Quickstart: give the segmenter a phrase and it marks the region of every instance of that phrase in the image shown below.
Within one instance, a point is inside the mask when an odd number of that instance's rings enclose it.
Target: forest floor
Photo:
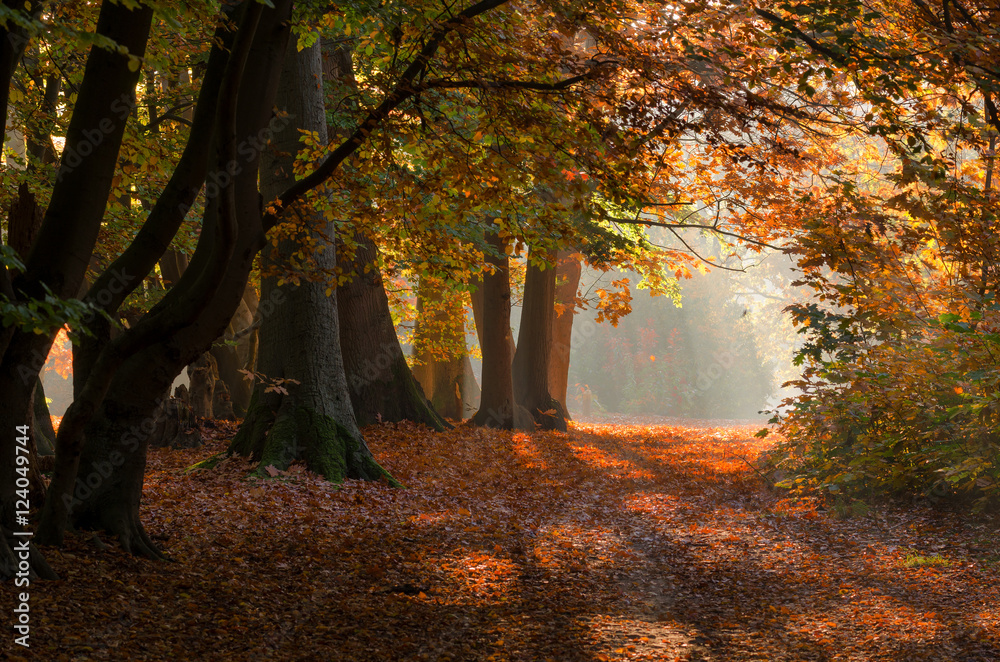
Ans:
[[[205,447],[188,451],[154,450],[150,455],[143,511],[146,526],[176,563],[132,559],[116,548],[100,552],[83,536],[72,536],[66,549],[45,551],[62,580],[31,584],[31,652],[13,648],[9,631],[0,647],[0,658],[46,660],[307,660],[311,661],[470,660],[576,661],[633,660],[775,661],[780,660],[1000,660],[1000,554],[996,522],[917,506],[881,505],[848,514],[771,490],[750,465],[771,442],[752,437],[760,425],[611,418],[601,423],[573,423],[570,433],[515,434],[463,427],[440,435],[408,424],[378,426],[364,431],[374,454],[408,489],[355,481],[334,487],[295,467],[269,480],[246,479],[247,463],[230,458],[214,469],[185,473],[184,468],[222,449],[233,428],[219,428]]]

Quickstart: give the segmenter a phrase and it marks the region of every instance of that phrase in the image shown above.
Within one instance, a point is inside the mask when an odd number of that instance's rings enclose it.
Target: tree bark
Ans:
[[[570,360],[573,322],[576,314],[575,302],[582,271],[582,265],[572,251],[559,251],[557,255],[556,276],[556,290],[555,294],[556,304],[562,308],[561,314],[554,306],[553,312],[551,350],[548,375],[550,393],[560,404],[565,415],[569,418],[567,403],[568,375]]]
[[[414,344],[416,364],[411,371],[434,407],[444,417],[460,421],[475,411],[477,395],[467,356],[464,328],[464,308],[458,294],[448,290],[442,285],[433,285],[422,279],[417,289],[417,319]]]
[[[288,19],[292,2],[285,0],[268,10],[252,2],[243,3],[244,15],[221,88],[215,135],[216,167],[232,176],[210,193],[201,235],[190,266],[173,289],[141,320],[102,349],[83,390],[66,413],[57,436],[57,464],[36,537],[60,544],[67,515],[80,528],[102,528],[118,536],[124,550],[157,558],[161,555],[146,535],[138,516],[149,436],[156,430],[156,407],[180,370],[203,352],[224,331],[241,300],[255,256],[264,245],[264,222],[257,182],[258,150],[237,152],[237,145],[252,145],[270,124],[281,59],[289,34]],[[79,452],[80,428],[86,427],[86,445]]]
[[[285,470],[294,460],[303,460],[309,469],[336,483],[346,478],[385,479],[398,485],[372,456],[355,422],[342,356],[338,320],[337,297],[328,295],[326,282],[282,283],[274,276],[263,279],[261,299],[279,301],[277,310],[261,321],[258,370],[269,380],[284,380],[280,389],[269,392],[267,383],[256,386],[246,418],[229,450],[259,460],[261,470],[269,466]],[[272,199],[294,181],[292,168],[299,145],[300,130],[315,132],[325,144],[327,131],[322,82],[320,45],[316,44],[299,52],[291,42],[285,55],[280,94],[294,122],[276,135],[262,162],[262,192],[266,200]],[[284,220],[303,222],[308,226],[320,224],[328,238],[336,231],[332,223],[325,222],[322,210],[311,213],[304,203],[285,210]],[[285,263],[301,246],[295,241],[285,239],[265,259],[264,268]],[[317,270],[331,272],[336,265],[335,245],[328,243],[315,258]],[[324,240],[317,234],[321,247]]]
[[[478,411],[472,418],[472,425],[508,429],[534,430],[534,422],[528,411],[515,403],[512,376],[513,344],[510,326],[511,294],[509,276],[509,261],[503,240],[496,234],[490,233],[487,237],[488,242],[496,254],[487,254],[486,260],[495,269],[490,273],[484,273],[480,288],[482,305],[477,325],[483,359],[481,404]]]
[[[249,286],[226,331],[226,335],[212,346],[211,353],[217,364],[217,375],[220,383],[228,392],[234,415],[241,417],[245,415],[253,390],[251,383],[240,370],[252,370],[255,365],[257,334],[254,316],[250,305],[256,303],[256,291]]]
[[[51,128],[57,112],[57,108],[61,86],[61,78],[56,75],[48,75],[45,81],[45,89],[39,113],[40,117],[35,117],[27,132],[27,151],[33,161],[29,163],[29,167],[33,167],[37,164],[54,165],[58,158],[54,149],[51,136]]]
[[[554,265],[535,266],[529,262],[525,279],[522,314],[513,366],[514,393],[517,402],[527,409],[537,424],[544,429],[567,430],[565,414],[560,403],[550,394],[548,383],[549,364],[551,355],[552,321],[555,298],[556,273]]]
[[[377,261],[377,246],[367,237],[359,234],[355,238],[357,248],[352,261],[342,255],[338,263],[344,273],[354,273],[353,279],[337,288],[337,296],[342,354],[352,403],[357,422],[360,426],[404,420],[420,423],[439,431],[451,427],[433,408],[412,374],[399,343]]]
[[[68,129],[59,172],[37,239],[25,262],[26,271],[14,279],[12,290],[22,300],[44,299],[47,287],[55,296],[68,297],[76,296],[87,269],[103,218],[139,72],[130,68],[128,58],[121,53],[93,46],[88,56],[83,79]],[[35,382],[54,339],[55,331],[45,334],[17,331],[3,338],[0,366],[0,426],[9,431],[30,421]],[[96,33],[109,37],[134,56],[143,57],[153,14],[152,8],[142,5],[130,9],[122,4],[107,2],[101,4]],[[0,523],[9,528],[13,515],[14,468],[12,462],[0,477]],[[11,74],[16,62],[7,60],[12,48],[16,49],[15,41],[5,34],[0,49],[0,69]],[[12,435],[0,435],[0,452],[5,457],[14,457]],[[0,110],[5,118],[8,85],[4,84]],[[51,574],[47,567],[39,566],[39,571]],[[101,140],[94,139],[96,130],[101,136]]]

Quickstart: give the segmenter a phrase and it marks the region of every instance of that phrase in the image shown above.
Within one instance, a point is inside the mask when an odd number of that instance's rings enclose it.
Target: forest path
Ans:
[[[295,467],[269,480],[246,479],[247,463],[231,458],[215,469],[185,473],[182,469],[223,448],[233,429],[221,428],[204,449],[151,451],[143,509],[146,526],[178,563],[165,564],[130,558],[115,549],[102,553],[75,536],[63,552],[49,551],[52,564],[67,581],[32,584],[32,653],[46,660],[543,660],[561,662],[619,660],[1000,660],[1000,564],[995,525],[926,509],[881,506],[846,519],[770,489],[750,465],[771,442],[752,437],[760,424],[619,418],[571,425],[570,433],[515,434],[463,427],[439,435],[409,424],[388,424],[364,430],[375,455],[408,489],[349,480],[338,489]]]

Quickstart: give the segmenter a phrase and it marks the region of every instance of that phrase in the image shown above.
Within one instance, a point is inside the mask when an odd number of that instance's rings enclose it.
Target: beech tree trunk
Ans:
[[[222,334],[240,302],[254,258],[266,242],[257,178],[259,151],[237,151],[237,144],[250,145],[270,126],[281,61],[289,33],[290,2],[278,0],[273,10],[250,2],[241,5],[240,30],[231,51],[215,46],[205,80],[215,79],[198,101],[218,90],[219,108],[216,119],[213,102],[207,121],[215,125],[211,165],[233,176],[210,194],[198,246],[183,277],[149,313],[101,349],[83,389],[65,415],[57,436],[57,462],[36,539],[59,545],[68,519],[78,527],[103,529],[118,537],[124,550],[156,558],[162,557],[141,526],[139,511],[148,441],[156,429],[156,408],[177,374]],[[168,245],[175,219],[172,199],[161,196],[142,230],[150,241],[136,239],[121,259],[119,277],[132,284],[150,270]],[[195,161],[174,176],[182,177],[184,192],[209,165]],[[80,428],[84,427],[86,443],[80,450]],[[168,205],[162,214],[154,217],[160,204]],[[220,66],[226,72],[222,80],[218,75]],[[192,136],[199,125],[198,110]]]
[[[256,356],[256,342],[255,315],[258,303],[255,289],[248,285],[242,300],[227,329],[226,334],[213,345],[210,352],[216,363],[215,377],[223,383],[228,393],[234,415],[242,417],[245,413],[251,399],[252,385],[241,370],[249,370],[254,367]],[[168,289],[178,282],[188,265],[188,257],[183,253],[170,248],[159,261],[160,271],[164,288]],[[195,412],[201,417],[205,414]]]
[[[436,410],[444,417],[456,420],[462,420],[473,413],[478,405],[478,390],[467,355],[464,328],[464,308],[458,295],[439,286],[432,286],[422,280],[417,289],[417,320],[414,344],[416,363],[411,372]],[[440,351],[431,351],[436,346]]]
[[[255,315],[259,304],[256,291],[253,287],[248,286],[236,312],[231,320],[224,337],[213,345],[211,352],[217,363],[219,380],[228,392],[234,415],[243,418],[249,405],[253,389],[252,384],[241,370],[251,370],[255,367],[258,339]]]
[[[514,393],[518,404],[525,407],[538,425],[544,429],[567,430],[565,414],[560,403],[551,395],[548,382],[549,364],[551,356],[552,322],[555,298],[556,272],[554,265],[540,267],[529,263],[525,279],[522,314],[513,366]]]
[[[477,318],[477,327],[483,358],[481,407],[472,418],[473,425],[507,429],[517,429],[534,430],[534,422],[528,411],[515,403],[512,374],[513,344],[510,326],[511,294],[509,276],[509,262],[503,240],[491,232],[486,239],[497,255],[487,254],[487,262],[494,267],[493,273],[484,273],[479,292],[482,310]]]
[[[557,256],[555,297],[557,305],[553,310],[551,349],[548,376],[550,393],[560,404],[565,415],[569,418],[567,403],[568,377],[571,350],[572,328],[576,312],[575,301],[583,267],[572,251],[559,251]],[[556,307],[561,306],[561,314]]]
[[[275,311],[261,322],[258,370],[269,380],[282,380],[281,389],[268,392],[268,383],[256,386],[246,418],[229,450],[259,460],[260,467],[287,468],[294,460],[303,460],[309,469],[337,483],[346,478],[374,479],[385,478],[398,485],[374,459],[361,434],[354,417],[342,356],[336,296],[327,296],[325,282],[278,283],[277,278],[269,277],[262,282],[262,299],[280,302]],[[298,52],[295,43],[290,43],[286,52],[279,95],[294,121],[275,136],[262,161],[262,191],[264,199],[271,200],[294,181],[292,168],[299,145],[300,130],[318,133],[320,142],[326,143],[327,133],[319,43]],[[336,228],[325,221],[322,210],[312,216],[304,203],[286,211],[283,219],[305,221],[306,225],[324,224],[325,235],[332,238]],[[296,241],[284,240],[265,259],[265,268],[285,262],[300,246]],[[336,263],[335,247],[329,244],[315,257],[317,270],[332,270]]]
[[[377,247],[367,236],[356,235],[357,248],[352,262],[342,257],[338,263],[344,273],[354,273],[353,280],[336,288],[340,330],[340,340],[349,390],[357,423],[362,427],[382,421],[393,422],[403,420],[417,422],[439,431],[452,427],[434,409],[411,372],[399,343],[377,261]]]
[[[75,297],[84,277],[108,201],[113,176],[139,72],[130,70],[127,56],[95,46],[91,48],[68,129],[58,176],[35,245],[25,259],[26,271],[10,281],[4,268],[2,278],[5,292],[11,299],[41,299],[46,295],[45,286],[58,297]],[[5,329],[0,340],[0,402],[0,428],[8,431],[30,423],[34,386],[56,333],[41,334]],[[132,55],[143,57],[153,14],[151,7],[141,5],[130,8],[122,4],[107,2],[101,4],[96,33],[108,37]],[[11,78],[28,38],[19,27],[0,30],[0,112],[5,119]],[[13,523],[15,477],[13,462],[5,463],[0,479],[0,524],[6,532]],[[13,556],[7,540],[0,541],[0,572],[7,576]],[[16,438],[10,433],[0,436],[0,455],[14,458]],[[33,569],[46,576],[55,576],[38,554],[33,554]],[[96,144],[87,135],[100,126],[103,139]],[[42,3],[30,3],[15,10],[35,12]]]

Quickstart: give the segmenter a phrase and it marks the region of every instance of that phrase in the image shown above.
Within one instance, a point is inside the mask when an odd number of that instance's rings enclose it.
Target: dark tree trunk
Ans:
[[[214,358],[210,352],[206,352],[186,368],[189,380],[189,401],[192,412],[196,417],[210,419],[214,417],[214,403],[215,387],[218,376],[218,368]]]
[[[241,370],[253,370],[256,353],[256,336],[254,324],[254,316],[257,306],[256,293],[253,287],[248,286],[243,298],[227,329],[225,336],[215,343],[209,352],[216,363],[215,378],[224,384],[232,410],[232,415],[243,417],[250,402],[252,387]],[[164,288],[168,289],[178,282],[189,264],[185,253],[170,249],[160,258],[159,263]],[[198,398],[194,396],[191,402],[197,402]]]
[[[16,22],[8,18],[0,28],[0,115],[4,120],[5,126],[8,115],[10,90],[12,79],[29,41],[28,31]],[[17,0],[3,0],[3,4],[8,11],[16,14],[30,22],[38,16],[42,9],[44,3],[39,0],[31,0],[24,2]]]
[[[489,234],[488,241],[497,254],[487,256],[487,262],[495,268],[493,272],[484,274],[480,289],[482,306],[477,325],[483,359],[481,404],[479,410],[472,418],[473,425],[507,429],[534,430],[534,421],[525,409],[515,403],[512,376],[513,344],[510,326],[511,294],[509,276],[509,260],[505,252],[504,242],[495,234]]]
[[[159,260],[159,264],[164,288],[168,289],[176,284],[180,279],[188,265],[188,259],[187,255],[179,251],[172,249],[168,249]]]
[[[280,391],[268,392],[267,383],[257,385],[244,423],[230,446],[230,451],[259,460],[260,467],[287,468],[294,460],[303,460],[308,468],[334,482],[349,478],[394,480],[374,460],[355,422],[341,353],[336,296],[328,296],[326,282],[278,283],[276,276],[263,279],[261,300],[278,302],[277,310],[263,318],[259,332],[260,342],[258,369],[268,380],[283,380]],[[294,181],[293,164],[299,145],[300,130],[315,132],[325,144],[327,131],[322,90],[321,57],[319,43],[300,51],[290,42],[284,60],[280,96],[294,122],[277,134],[265,153],[262,166],[262,192],[265,200],[271,200]],[[287,238],[269,255],[265,255],[264,268],[282,265],[302,246]],[[283,218],[312,226],[323,223],[323,211],[311,214],[304,203],[287,209]],[[336,264],[335,246],[329,244],[315,257],[317,270],[332,271]],[[336,230],[331,223],[322,228],[330,238]]]
[[[45,286],[58,297],[76,297],[85,274],[101,226],[139,72],[128,67],[129,59],[119,52],[93,46],[88,57],[83,78],[68,129],[57,180],[36,241],[25,262],[26,272],[14,279],[11,289],[21,299],[42,299],[46,294]],[[7,431],[30,422],[34,386],[56,333],[40,334],[19,331],[5,334],[0,345],[3,356],[0,366],[0,426]],[[153,14],[152,8],[140,5],[131,9],[122,4],[106,2],[101,5],[96,30],[138,58],[143,56]],[[5,75],[0,110],[6,118],[8,84],[24,42],[6,34],[0,41],[0,75]],[[0,477],[0,523],[7,529],[13,521],[14,469],[12,462]],[[5,457],[14,457],[14,437],[0,434],[0,452]],[[0,544],[0,556],[7,557],[7,544]],[[40,565],[37,570],[51,576],[51,569]],[[101,133],[101,141],[93,139],[94,131]]]
[[[33,161],[30,165],[38,164],[53,165],[57,162],[57,156],[51,138],[51,128],[57,109],[61,84],[61,78],[56,75],[50,75],[46,77],[44,94],[38,116],[34,118],[26,136],[27,142],[27,150]]]
[[[77,523],[95,523],[119,534],[125,548],[156,555],[138,520],[147,433],[157,400],[184,366],[204,351],[223,333],[239,303],[256,255],[266,245],[265,232],[272,227],[278,214],[263,208],[258,185],[258,144],[267,131],[274,132],[283,120],[271,113],[290,26],[291,1],[275,0],[269,9],[250,1],[235,5],[244,15],[238,37],[230,50],[217,43],[212,53],[227,58],[214,128],[195,140],[195,130],[206,127],[196,119],[180,162],[142,229],[122,256],[97,281],[90,292],[126,294],[137,286],[165,251],[189,205],[206,178],[193,146],[212,145],[216,170],[197,248],[187,273],[163,299],[135,325],[105,345],[94,362],[84,388],[65,415],[57,435],[57,461],[37,536],[59,544],[70,512]],[[113,145],[116,157],[121,135],[113,120],[107,139],[89,155],[86,177],[62,168],[40,236],[45,237],[52,217],[52,231],[65,230],[66,237],[51,236],[55,250],[33,251],[27,262],[27,275],[19,279],[29,300],[38,299],[45,283],[58,295],[66,297],[79,287],[88,256],[79,251],[93,224],[99,225],[107,200],[106,144]],[[415,94],[414,84],[447,36],[470,18],[491,10],[497,4],[487,2],[471,7],[433,30],[394,86],[315,170],[280,193],[277,207],[289,208],[328,180],[390,114]],[[22,422],[31,402],[16,382],[23,376],[36,377],[40,367],[29,363],[51,345],[52,337],[27,341],[24,333],[3,340],[4,357],[0,369],[0,389],[16,406],[0,414],[9,429]],[[78,137],[73,128],[79,112],[86,126],[93,126],[92,102],[121,84],[122,54],[94,48],[90,57],[63,155],[64,166]],[[119,3],[103,3],[97,31],[111,26],[110,37],[134,54],[133,41],[144,43],[152,14],[145,6],[132,10]],[[75,495],[80,465],[100,471],[107,461],[120,468],[103,479],[99,475],[92,496],[82,500]],[[96,53],[116,65],[97,72],[98,84],[89,91],[87,83]],[[100,433],[83,446],[83,430],[87,426]],[[72,206],[72,193],[78,184],[89,183]],[[10,294],[12,282],[0,278],[0,288]],[[132,14],[146,16],[145,27],[133,20]],[[10,561],[10,548],[2,545],[0,555]],[[117,310],[114,296],[104,310]],[[98,200],[101,214],[91,219]],[[136,270],[127,274],[116,265]],[[104,287],[117,282],[118,289]]]
[[[159,304],[135,325],[103,347],[84,388],[65,415],[57,437],[57,463],[37,536],[57,545],[61,542],[67,515],[77,527],[102,528],[117,536],[125,550],[153,557],[161,556],[144,532],[139,515],[147,445],[156,427],[155,409],[178,373],[222,334],[241,300],[256,253],[266,244],[257,177],[258,152],[237,154],[237,144],[250,144],[271,121],[281,59],[289,33],[288,18],[291,2],[275,2],[276,9],[265,9],[254,3],[245,3],[242,24],[226,69],[220,92],[215,163],[220,172],[232,172],[230,180],[210,194],[201,235],[189,268]],[[141,260],[152,256],[152,265],[161,254],[147,248],[138,251]],[[79,452],[81,426],[86,426],[86,445]]]
[[[538,267],[529,263],[525,279],[522,314],[513,366],[514,391],[517,402],[527,409],[536,422],[544,429],[566,430],[567,426],[562,406],[549,392],[548,375],[551,353],[552,321],[555,298],[555,266]]]
[[[42,223],[42,210],[37,204],[35,196],[31,193],[27,183],[23,182],[18,186],[18,194],[12,203],[8,218],[8,245],[23,257],[29,253]],[[31,423],[29,430],[29,443],[33,459],[38,455],[53,455],[55,435],[41,379],[36,377]],[[38,462],[30,462],[33,494],[39,498],[44,496],[44,483],[38,473]]]
[[[43,384],[39,378],[37,383],[33,400],[33,431],[35,435],[35,445],[39,455],[48,456],[54,455],[54,449],[55,431],[52,423],[51,416],[47,403]]]
[[[572,251],[559,251],[557,259],[556,274],[556,305],[553,310],[551,351],[548,375],[550,393],[560,404],[565,415],[569,418],[567,403],[568,377],[571,350],[572,328],[576,312],[575,301],[583,266]]]
[[[242,371],[255,369],[258,337],[255,316],[258,305],[256,290],[248,286],[237,311],[230,323],[224,338],[213,345],[211,352],[217,363],[218,369],[218,378],[228,392],[234,415],[240,417],[245,415],[253,390],[251,382]]]
[[[87,302],[114,316],[130,293],[140,286],[159,260],[164,270],[166,285],[176,284],[188,266],[188,256],[168,249],[205,182],[208,171],[218,148],[218,142],[213,138],[220,115],[220,103],[225,101],[220,94],[236,32],[225,22],[217,28],[194,113],[187,143],[168,182],[150,210],[147,219],[136,236],[121,255],[103,271],[86,293]],[[80,346],[74,350],[74,369],[81,371],[75,377],[84,382],[91,366],[114,335],[111,326],[102,316],[95,316],[90,325],[93,336],[82,339]],[[246,4],[223,3],[222,11],[236,24]],[[227,164],[219,164],[212,184],[217,192],[228,177]],[[157,117],[155,105],[150,103],[147,107],[151,119]],[[231,162],[239,167],[243,165],[234,158]]]
[[[342,257],[339,264],[344,273],[354,273],[352,280],[338,287],[337,292],[341,347],[352,404],[358,424],[364,426],[382,421],[391,422],[410,420],[440,431],[451,426],[435,411],[411,373],[399,343],[377,261],[377,247],[368,237],[356,235],[357,248],[352,262]]]

